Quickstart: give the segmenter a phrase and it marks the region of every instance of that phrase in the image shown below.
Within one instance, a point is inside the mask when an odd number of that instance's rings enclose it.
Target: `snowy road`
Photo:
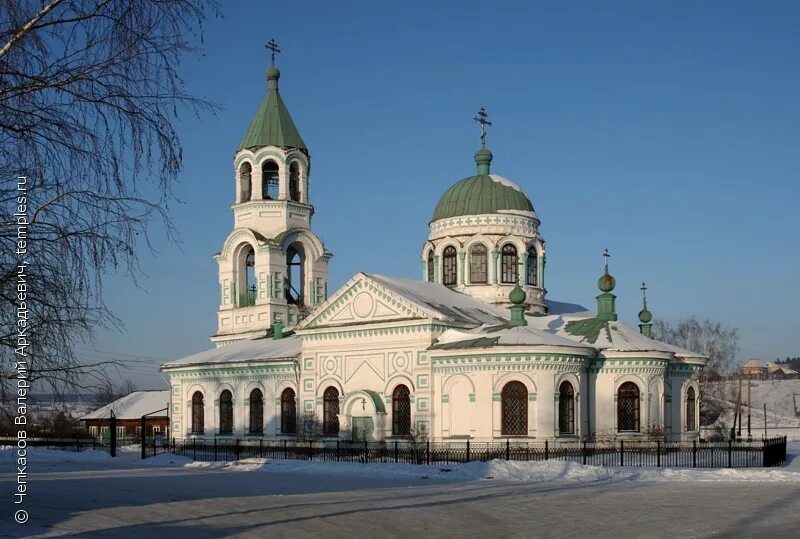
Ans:
[[[446,467],[250,459],[233,463],[201,463],[167,454],[141,461],[136,451],[123,451],[115,460],[102,451],[66,452],[41,450],[31,453],[29,496],[25,503],[31,519],[23,527],[13,523],[10,510],[0,512],[0,537],[77,535],[82,536],[123,537],[145,534],[149,537],[217,537],[221,536],[286,537],[310,536],[347,537],[469,536],[488,537],[707,537],[711,536],[794,537],[800,524],[800,465],[800,447],[792,446],[788,465],[782,469],[706,470],[596,467],[556,461],[538,462],[488,462]],[[0,492],[11,493],[16,483],[10,449],[0,449]]]
[[[75,463],[76,471],[64,471],[63,464],[32,478],[30,499],[26,503],[32,520],[22,529],[8,519],[0,523],[0,535],[13,536],[78,534],[82,536],[207,537],[231,536],[276,537],[398,537],[402,536],[445,537],[463,536],[482,537],[621,537],[796,536],[800,520],[800,483],[605,480],[585,482],[550,481],[536,483],[490,479],[462,482],[420,478],[352,476],[346,478],[329,474],[240,471],[146,465],[122,461],[108,468],[97,463]],[[4,473],[0,478],[2,492],[10,492],[14,477]]]

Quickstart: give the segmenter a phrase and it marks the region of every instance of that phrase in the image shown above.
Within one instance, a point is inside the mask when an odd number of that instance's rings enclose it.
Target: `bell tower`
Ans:
[[[273,39],[266,48],[271,52],[272,62],[267,71],[267,92],[234,155],[235,191],[233,206],[234,227],[215,257],[219,267],[220,303],[218,311],[218,331],[210,338],[218,347],[239,340],[265,336],[275,322],[279,322],[285,327],[292,327],[316,305],[324,301],[327,295],[328,263],[333,256],[310,227],[314,209],[309,197],[310,154],[277,88],[281,73],[275,65],[275,54],[281,51]]]

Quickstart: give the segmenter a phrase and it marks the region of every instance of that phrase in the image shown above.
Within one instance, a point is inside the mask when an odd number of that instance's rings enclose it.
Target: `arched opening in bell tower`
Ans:
[[[289,171],[289,198],[293,201],[300,201],[300,168],[297,162],[295,161],[290,164]]]
[[[255,251],[252,245],[245,243],[237,250],[237,254],[235,258],[235,304],[239,307],[245,307],[255,305],[257,297],[257,282],[255,266]]]
[[[246,202],[250,200],[252,191],[251,177],[252,167],[250,163],[243,163],[240,168],[239,176],[240,182],[240,191],[239,202]]]
[[[287,277],[285,283],[285,295],[287,303],[301,306],[304,305],[303,286],[305,278],[304,274],[305,254],[302,244],[294,243],[288,247],[286,256],[287,272]]]
[[[277,163],[271,160],[265,162],[262,166],[262,198],[269,200],[277,200],[279,196],[279,167]]]

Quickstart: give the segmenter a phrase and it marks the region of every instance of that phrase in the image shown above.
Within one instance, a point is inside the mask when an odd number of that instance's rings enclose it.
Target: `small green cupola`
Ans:
[[[295,148],[307,151],[307,147],[294,123],[288,110],[279,93],[278,84],[280,72],[274,64],[274,52],[280,52],[276,49],[273,53],[272,65],[267,69],[267,94],[263,100],[238,147],[239,150],[272,146],[283,148]]]
[[[648,310],[647,303],[646,292],[647,288],[645,283],[642,282],[641,290],[642,292],[643,306],[642,310],[637,314],[640,322],[639,326],[641,334],[651,338],[653,324],[652,323],[653,314]]]
[[[616,321],[618,318],[615,309],[615,302],[616,296],[611,293],[615,287],[615,279],[609,272],[608,260],[611,256],[606,248],[603,254],[605,261],[604,274],[598,279],[598,287],[602,293],[596,296],[597,302],[597,319],[607,321]]]
[[[511,317],[509,321],[510,326],[514,327],[527,325],[524,314],[526,310],[525,302],[527,297],[525,292],[518,283],[509,294],[509,300],[512,305],[510,308],[511,312]]]

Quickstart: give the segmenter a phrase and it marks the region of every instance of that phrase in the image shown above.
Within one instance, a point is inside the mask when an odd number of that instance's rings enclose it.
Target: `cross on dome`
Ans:
[[[492,122],[488,121],[488,115],[486,112],[484,107],[481,107],[474,119],[476,123],[480,124],[481,132],[480,138],[481,140],[481,145],[485,147],[486,131],[486,126],[492,126]]]
[[[264,47],[270,52],[271,56],[271,65],[275,66],[275,57],[276,53],[282,52],[274,38],[272,38]]]

